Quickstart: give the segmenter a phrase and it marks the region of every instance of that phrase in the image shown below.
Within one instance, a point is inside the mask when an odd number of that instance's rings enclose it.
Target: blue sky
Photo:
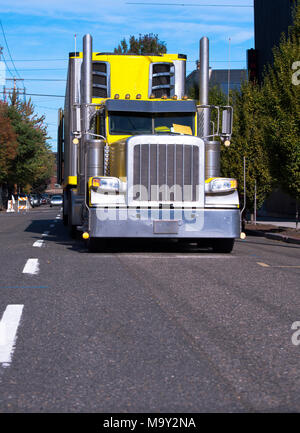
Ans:
[[[149,33],[158,34],[159,39],[165,42],[169,53],[183,53],[188,56],[187,73],[193,71],[198,55],[199,39],[203,36],[208,36],[210,40],[210,66],[215,69],[224,69],[228,67],[229,37],[231,41],[231,68],[246,68],[246,50],[254,46],[253,7],[226,7],[221,5],[235,5],[252,6],[254,0],[71,0],[0,0],[0,17],[10,52],[19,76],[24,79],[24,85],[27,93],[64,95],[67,70],[68,53],[74,51],[74,35],[77,34],[77,50],[81,50],[83,34],[90,33],[93,37],[94,51],[113,51],[123,37]],[[37,113],[45,115],[52,148],[56,151],[57,109],[63,106],[63,97],[31,96]],[[11,73],[6,70],[6,77],[18,76],[11,61],[1,28],[0,29],[0,46],[4,47],[3,54]],[[221,7],[199,7],[199,5],[217,4]],[[133,5],[128,2],[150,3],[148,5]],[[37,81],[37,79],[49,79],[62,81]],[[12,87],[12,81],[7,81],[7,87]]]

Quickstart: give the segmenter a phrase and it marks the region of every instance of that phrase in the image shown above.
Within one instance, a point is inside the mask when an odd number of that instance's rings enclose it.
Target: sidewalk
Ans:
[[[265,217],[257,217],[257,223],[262,224],[262,223],[279,227],[283,227],[295,229],[296,227],[296,222],[295,218],[285,218]],[[298,225],[298,229],[300,229],[300,221],[299,219]]]
[[[272,218],[264,218],[261,217],[257,219],[256,225],[253,223],[246,223],[245,229],[246,235],[263,236],[270,239],[282,241],[289,243],[296,244],[300,245],[300,222],[298,225],[298,230],[296,230],[296,221],[292,219]]]

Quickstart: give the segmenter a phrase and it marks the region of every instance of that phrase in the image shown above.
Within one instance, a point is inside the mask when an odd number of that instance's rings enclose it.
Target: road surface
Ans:
[[[296,321],[300,322],[300,247],[250,236],[244,241],[237,241],[232,255],[214,254],[207,250],[200,250],[194,245],[147,241],[132,243],[124,240],[114,243],[105,252],[90,254],[82,240],[72,240],[62,222],[60,209],[43,206],[24,214],[0,214],[0,412],[181,412],[300,412],[300,346],[298,342]]]

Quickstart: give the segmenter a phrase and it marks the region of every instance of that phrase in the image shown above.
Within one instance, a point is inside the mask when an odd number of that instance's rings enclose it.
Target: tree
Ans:
[[[233,133],[230,147],[226,148],[222,147],[221,154],[221,173],[223,176],[236,178],[238,181],[240,194],[244,197],[244,156],[246,159],[246,195],[247,209],[252,213],[254,208],[254,203],[255,185],[256,191],[257,208],[259,209],[272,190],[274,183],[274,178],[272,177],[271,162],[272,156],[264,138],[265,132],[266,117],[261,108],[263,96],[259,87],[250,82],[244,82],[241,87],[241,91],[231,91],[231,99],[234,110]]]
[[[9,176],[11,174],[13,161],[16,156],[17,152],[17,137],[9,119],[7,111],[8,106],[4,102],[0,102],[0,184],[6,183]]]
[[[240,90],[235,90],[230,92],[230,101],[234,110],[233,133],[230,148],[225,148],[222,144],[221,149],[221,176],[237,178],[238,182],[240,196],[244,197],[244,156],[246,159],[246,194],[247,210],[253,213],[255,188],[256,187],[257,208],[260,208],[267,196],[272,190],[274,180],[271,174],[271,156],[268,148],[263,138],[264,134],[265,116],[261,108],[262,96],[259,87],[245,81],[242,85]],[[228,105],[228,97],[217,84],[209,89],[209,104],[222,107]],[[199,88],[196,84],[190,91],[190,97],[198,99]],[[212,109],[211,118],[216,125],[217,120],[216,111]]]
[[[117,48],[114,49],[114,53],[119,54],[136,54],[140,55],[145,54],[162,54],[167,52],[167,48],[165,42],[159,41],[157,34],[148,33],[150,34],[141,35],[141,33],[137,39],[135,36],[131,35],[129,39],[129,46],[125,38],[121,41]]]
[[[14,104],[7,107],[7,114],[17,138],[17,152],[12,164],[13,169],[8,181],[12,183],[16,183],[23,189],[28,183],[29,185],[44,183],[51,175],[53,171],[54,161],[53,155],[49,146],[46,141],[47,137],[46,127],[44,125],[44,116],[38,117],[34,112],[34,107],[30,100],[27,102],[20,102],[18,99]]]
[[[266,115],[265,132],[264,137],[273,157],[273,174],[285,191],[299,201],[300,199],[300,145],[299,141],[300,133],[300,85],[299,81],[293,79],[294,70],[293,65],[300,60],[300,3],[299,1],[295,11],[293,26],[289,28],[288,36],[282,35],[279,46],[274,48],[274,64],[266,70],[262,87],[262,110]]]

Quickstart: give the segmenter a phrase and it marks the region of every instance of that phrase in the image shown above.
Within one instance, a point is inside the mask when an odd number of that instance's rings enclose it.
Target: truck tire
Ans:
[[[212,242],[212,244],[213,252],[218,253],[231,253],[233,249],[234,245],[234,239],[214,239]]]

